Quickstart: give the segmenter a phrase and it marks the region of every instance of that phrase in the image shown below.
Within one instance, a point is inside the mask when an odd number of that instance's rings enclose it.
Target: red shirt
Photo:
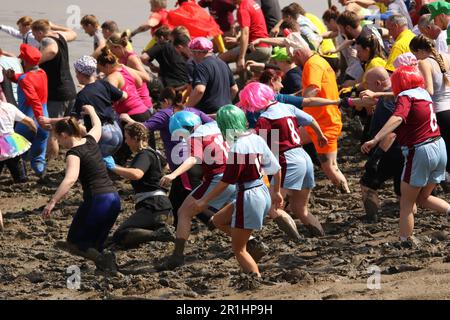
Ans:
[[[245,27],[249,27],[249,42],[253,41],[260,38],[267,38],[269,37],[263,12],[259,4],[258,4],[252,0],[242,0],[242,1],[238,8],[237,12],[237,16],[241,29]],[[271,45],[263,44],[258,45],[264,47],[268,47]]]
[[[202,0],[197,3],[204,8],[208,7],[211,15],[215,20],[223,32],[230,31],[235,21],[234,14],[235,7],[232,0],[216,0],[208,1]]]
[[[204,180],[208,181],[218,174],[222,174],[225,170],[229,149],[228,144],[224,141],[216,122],[212,122],[201,126],[191,135],[189,142],[190,151],[192,156],[200,160],[202,164]]]
[[[440,130],[438,125],[431,98],[425,90],[421,88],[415,88],[417,89],[408,90],[400,93],[396,101],[396,107],[393,116],[401,117],[403,120],[402,124],[396,129],[397,139],[398,143],[402,146],[406,146],[410,148],[431,138],[440,136]]]
[[[158,25],[154,27],[152,27],[150,31],[152,36],[154,36],[155,33],[161,26],[168,25],[168,12],[166,9],[162,9],[157,12],[151,12],[150,17],[149,15],[149,20],[152,18],[159,19],[159,21],[160,21]]]
[[[32,108],[36,120],[41,116],[44,116],[43,111],[43,105],[47,104],[48,96],[48,80],[46,72],[41,69],[36,70],[38,71],[32,71],[25,73],[21,74],[17,74],[16,73],[12,81],[18,83],[18,98],[20,104],[25,104],[25,106]]]

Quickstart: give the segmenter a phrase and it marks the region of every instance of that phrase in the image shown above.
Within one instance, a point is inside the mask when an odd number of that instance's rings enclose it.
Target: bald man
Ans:
[[[384,182],[392,178],[394,181],[394,192],[400,197],[400,183],[404,160],[400,147],[395,141],[395,134],[380,143],[378,147],[369,154],[369,158],[365,166],[365,171],[360,181],[363,203],[366,213],[366,217],[369,222],[376,222],[378,219],[378,214],[380,210],[380,202],[377,190],[383,187]],[[376,92],[382,92],[387,94],[378,99],[370,125],[369,134],[370,140],[374,137],[392,115],[395,109],[395,101],[393,95],[388,94],[391,90],[391,81],[388,73],[383,67],[376,67],[367,72],[366,77],[366,84],[369,90]]]

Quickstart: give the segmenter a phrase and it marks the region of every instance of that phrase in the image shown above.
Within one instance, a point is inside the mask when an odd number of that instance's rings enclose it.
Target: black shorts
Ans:
[[[401,149],[398,147],[392,147],[388,150],[389,151],[378,157],[376,152],[370,156],[365,166],[365,171],[360,181],[361,184],[374,190],[380,189],[387,180],[393,178],[394,182],[394,190],[397,195],[400,196],[400,185],[404,162],[404,158]]]

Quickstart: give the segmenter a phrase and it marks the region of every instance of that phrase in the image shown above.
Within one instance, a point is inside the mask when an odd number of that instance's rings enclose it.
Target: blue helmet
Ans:
[[[187,111],[181,111],[174,114],[170,119],[169,130],[172,136],[176,132],[177,135],[190,135],[194,131],[195,127],[201,124],[201,118],[197,115],[191,112]]]

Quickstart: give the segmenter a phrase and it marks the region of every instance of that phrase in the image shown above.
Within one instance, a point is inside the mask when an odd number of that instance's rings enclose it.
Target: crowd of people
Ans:
[[[52,183],[47,173],[48,159],[58,156],[60,147],[64,149],[66,166],[64,179],[42,212],[46,219],[78,180],[82,184],[83,200],[73,218],[64,248],[93,261],[101,270],[117,272],[114,246],[129,248],[152,240],[171,239],[175,245],[173,253],[155,267],[159,270],[174,269],[184,264],[192,219],[197,218],[211,230],[218,229],[231,237],[232,249],[242,271],[261,276],[257,263],[265,253],[266,245],[251,234],[262,229],[267,217],[273,219],[289,238],[299,240],[300,236],[293,218],[298,218],[314,237],[325,235],[320,219],[307,209],[315,184],[314,165],[320,168],[338,193],[360,192],[367,221],[376,224],[381,208],[379,196],[387,180],[392,179],[400,204],[399,247],[416,248],[421,244],[414,235],[414,215],[420,207],[450,216],[450,203],[436,196],[435,188],[440,183],[445,191],[450,183],[448,155],[450,146],[450,4],[444,1],[364,0],[339,0],[342,10],[332,5],[320,18],[305,10],[298,1],[282,8],[277,0],[178,0],[178,7],[169,11],[166,0],[150,0],[150,14],[147,21],[134,29],[120,30],[116,22],[109,20],[101,24],[93,13],[80,20],[81,28],[93,39],[93,50],[69,63],[69,43],[77,39],[76,31],[44,19],[20,18],[16,27],[0,25],[0,30],[22,40],[18,54],[0,50],[0,174],[6,166],[16,184],[28,181],[28,161],[39,184]],[[339,142],[344,124],[343,113],[361,123],[361,151],[369,156],[360,179],[360,190],[352,190],[338,163]],[[109,236],[121,211],[121,200],[114,182],[118,179],[130,180],[134,193],[135,211]],[[151,37],[147,46],[140,52],[132,44],[133,37],[148,30]],[[158,130],[163,147],[158,151],[155,134]],[[171,223],[176,229],[176,235],[168,237]],[[77,92],[73,72],[81,89]],[[0,211],[0,229],[4,225]]]

